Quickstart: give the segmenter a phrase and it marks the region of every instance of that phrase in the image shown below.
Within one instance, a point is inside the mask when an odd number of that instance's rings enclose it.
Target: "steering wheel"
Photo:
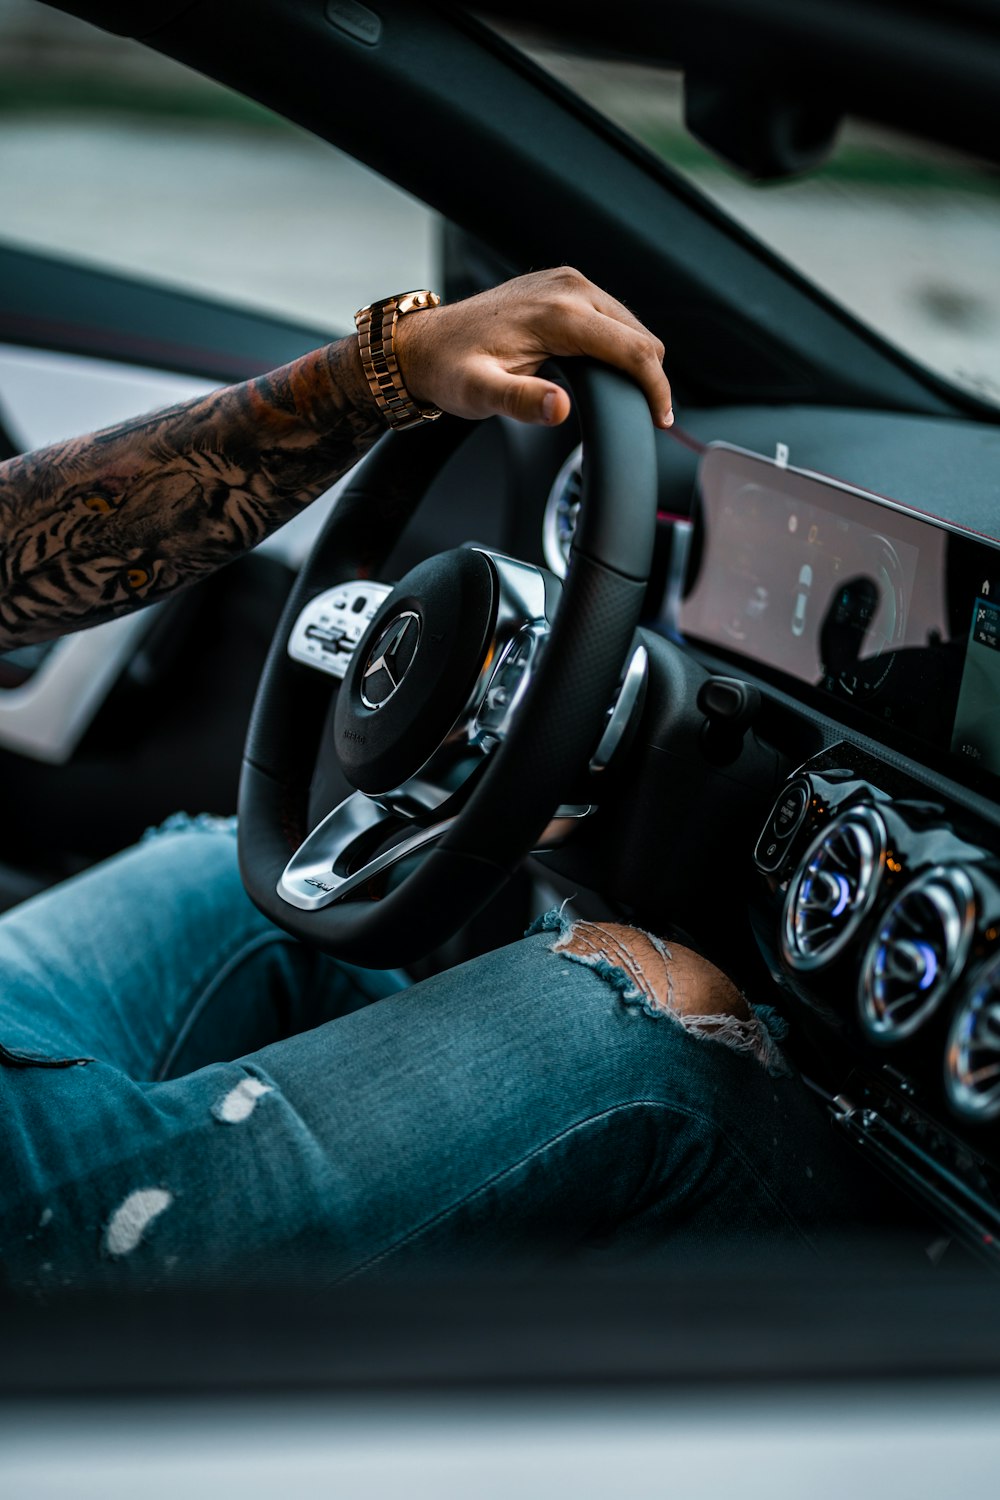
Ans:
[[[385,435],[343,490],[293,587],[262,672],[245,746],[239,797],[239,858],[246,891],[264,915],[302,941],[371,968],[408,963],[444,942],[489,901],[537,844],[568,788],[580,782],[599,743],[637,624],[653,555],[656,507],[656,457],[652,422],[640,390],[617,371],[584,359],[561,362],[579,414],[584,449],[583,502],[565,584],[540,568],[475,547],[456,548],[420,563],[393,587],[373,582],[431,481],[472,427],[448,416],[418,432]],[[337,761],[355,791],[331,811],[323,803],[324,768]]]

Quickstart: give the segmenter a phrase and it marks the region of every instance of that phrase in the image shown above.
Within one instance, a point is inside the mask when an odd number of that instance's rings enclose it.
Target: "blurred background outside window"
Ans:
[[[0,0],[0,240],[282,315],[317,328],[346,331],[357,306],[405,286],[436,284],[435,217],[420,204],[342,154],[238,95],[132,41],[116,38],[32,0]]]
[[[0,191],[4,207],[0,239],[279,314],[317,327],[346,330],[357,305],[405,285],[434,285],[439,279],[435,216],[411,198],[328,146],[225,89],[131,41],[112,37],[32,0],[0,0]],[[680,77],[638,66],[562,55],[517,39],[544,67],[660,155],[766,244],[912,357],[982,397],[1000,403],[1000,180],[996,172],[928,145],[855,124],[844,128],[834,158],[804,180],[765,186],[746,183],[684,131]]]
[[[842,129],[835,152],[824,167],[802,179],[769,184],[749,183],[699,144],[684,128],[681,75],[623,63],[564,55],[520,37],[513,38],[543,66],[627,132],[638,138],[753,234],[856,315],[918,361],[984,399],[1000,404],[1000,172],[927,143],[851,122]]]

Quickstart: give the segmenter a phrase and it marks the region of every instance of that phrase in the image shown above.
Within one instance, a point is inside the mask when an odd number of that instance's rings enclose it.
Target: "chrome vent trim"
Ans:
[[[994,962],[979,979],[970,995],[960,1004],[951,1027],[946,1057],[945,1078],[947,1095],[955,1111],[970,1121],[985,1122],[1000,1118],[1000,963]]]
[[[852,939],[873,904],[884,864],[886,845],[886,828],[881,815],[868,805],[847,810],[816,836],[789,887],[782,925],[783,954],[790,967],[806,972],[820,967],[834,959]]]
[[[862,1024],[871,1040],[887,1045],[908,1039],[932,1016],[964,967],[974,932],[976,909],[975,889],[966,873],[957,867],[935,866],[912,880],[888,907],[865,953],[859,985],[859,1007]]]
[[[543,517],[543,553],[546,564],[559,578],[566,578],[570,551],[582,498],[582,445],[578,445],[570,454],[560,469],[549,493]]]

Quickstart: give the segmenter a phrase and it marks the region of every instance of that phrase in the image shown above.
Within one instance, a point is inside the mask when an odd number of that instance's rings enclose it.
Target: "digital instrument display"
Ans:
[[[917,744],[959,778],[978,785],[984,773],[1000,776],[1000,545],[877,496],[719,444],[707,449],[699,470],[699,499],[688,574],[676,615],[680,634],[779,679],[794,678],[821,707],[837,699],[836,716],[913,753]]]

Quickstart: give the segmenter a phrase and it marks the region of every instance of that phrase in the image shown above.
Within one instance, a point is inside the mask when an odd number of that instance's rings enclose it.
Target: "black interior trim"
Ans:
[[[415,1281],[352,1282],[340,1289],[297,1285],[246,1290],[218,1287],[130,1296],[121,1292],[53,1293],[44,1305],[8,1296],[1,1299],[0,1394],[5,1400],[118,1393],[129,1398],[180,1391],[256,1393],[321,1390],[388,1392],[619,1389],[673,1381],[717,1389],[720,1383],[840,1380],[900,1380],[911,1386],[922,1379],[1000,1377],[1000,1306],[994,1277],[978,1270],[932,1269],[924,1254],[927,1232],[900,1258],[898,1241],[845,1245],[841,1255],[801,1257],[776,1245],[756,1256],[743,1239],[717,1258],[700,1246],[695,1267],[669,1255],[655,1268],[620,1263],[603,1275],[564,1265],[554,1274],[511,1270],[508,1276],[447,1273]]]
[[[1000,19],[994,0],[950,0],[946,6],[919,0],[812,0],[800,6],[781,0],[629,0],[616,6],[612,28],[606,6],[588,0],[488,0],[478,8],[504,20],[521,22],[579,50],[678,67],[730,89],[749,88],[744,108],[754,94],[883,122],[998,161],[1000,153],[995,104],[1000,85]],[[928,127],[928,108],[933,107],[933,128]]]
[[[267,372],[338,336],[329,330],[309,328],[250,309],[227,305],[190,293],[18,247],[0,244],[0,340],[28,347],[120,361],[221,381],[241,380]]]

